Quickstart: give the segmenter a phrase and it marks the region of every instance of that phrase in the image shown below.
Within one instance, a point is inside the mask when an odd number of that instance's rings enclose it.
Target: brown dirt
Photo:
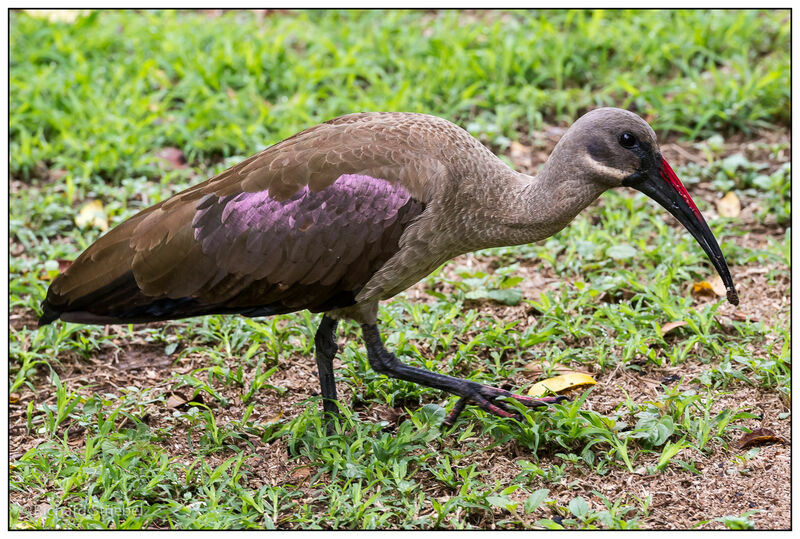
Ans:
[[[606,475],[587,474],[585,467],[577,468],[568,463],[561,482],[526,485],[527,489],[550,488],[550,495],[562,505],[581,494],[595,510],[603,507],[593,490],[615,500],[622,496],[631,503],[652,495],[652,505],[640,525],[652,529],[685,529],[725,515],[739,515],[754,508],[762,511],[750,517],[759,529],[789,529],[791,525],[790,484],[791,444],[764,445],[755,457],[747,461],[738,458],[748,450],[737,450],[729,439],[730,451],[712,442],[708,454],[684,449],[677,458],[696,461],[697,475],[672,464],[663,472],[650,476],[646,466],[656,466],[657,456],[639,456],[634,474],[623,468],[613,469]],[[180,387],[175,377],[207,364],[202,354],[191,354],[178,360],[164,356],[164,345],[129,339],[126,331],[110,328],[121,333],[115,344],[91,360],[75,357],[60,357],[54,367],[70,389],[86,396],[96,393],[122,394],[134,388],[149,392],[149,401],[160,395],[174,396],[173,404],[192,396],[191,387]],[[721,324],[732,318],[757,320],[769,325],[787,325],[790,280],[780,276],[769,285],[767,275],[776,268],[755,263],[732,268],[742,300],[738,308],[726,305],[719,310]],[[604,414],[613,412],[625,394],[636,401],[655,399],[663,381],[683,376],[682,389],[690,389],[689,380],[708,366],[689,362],[679,367],[653,368],[638,374],[623,368],[593,373],[598,382],[585,405]],[[305,399],[319,394],[313,357],[283,357],[270,383],[288,390],[283,396],[268,388],[254,395],[255,408],[251,420],[259,424],[297,416]],[[251,469],[250,487],[301,482],[310,475],[306,463],[290,459],[284,440],[264,444],[256,437],[250,437],[252,447],[242,446],[251,456],[243,464]],[[791,442],[790,421],[777,418],[791,407],[775,393],[737,384],[728,393],[715,398],[714,414],[725,408],[749,410],[763,419],[743,422],[749,428],[768,427]],[[45,440],[25,433],[27,402],[53,403],[55,392],[43,371],[35,393],[26,387],[12,397],[9,407],[9,457],[11,462]],[[472,451],[459,463],[464,466],[473,463],[506,486],[521,472],[517,458],[532,459],[525,449],[512,443],[482,451]],[[520,171],[535,173],[563,132],[555,127],[511,147],[510,154]],[[520,284],[527,299],[535,299],[540,292],[556,290],[562,281],[549,269],[532,261],[521,261],[518,274],[526,279]],[[488,302],[471,305],[504,322],[521,320],[520,329],[535,324],[537,315],[525,306],[509,307]],[[728,142],[725,153],[743,152],[767,161],[759,143],[788,139],[788,133],[763,133],[760,139]],[[194,458],[187,444],[188,428],[178,423],[163,448],[174,458],[188,462]],[[670,141],[662,146],[667,158],[676,164],[705,159],[696,149]],[[450,279],[459,265],[491,270],[497,260],[479,253],[461,256],[444,269]],[[776,236],[776,230],[753,224],[751,232],[735,241],[755,250]],[[380,406],[358,410],[364,420],[401,422],[406,412]],[[230,407],[214,411],[219,424],[241,418],[244,407],[236,387],[229,393]],[[144,417],[149,425],[174,424],[171,408],[148,403]],[[424,484],[428,496],[444,500],[452,493],[421,471],[416,478]],[[28,311],[10,312],[10,329],[35,328],[35,316]],[[422,285],[416,285],[405,293],[414,301],[432,301]],[[67,433],[68,444],[81,446],[84,432],[75,427]],[[558,516],[548,507],[540,507],[530,521]],[[489,446],[491,439],[479,433],[465,443]],[[352,388],[339,384],[340,399],[350,404]],[[532,383],[522,373],[509,383],[518,388]],[[557,455],[539,455],[544,465],[562,463]],[[10,500],[25,507],[28,502],[20,492],[11,492]],[[207,457],[212,466],[231,456],[223,452]],[[492,529],[494,522],[486,519],[472,523]],[[711,521],[701,528],[724,528],[723,523]],[[438,292],[449,293],[447,283],[437,285]]]

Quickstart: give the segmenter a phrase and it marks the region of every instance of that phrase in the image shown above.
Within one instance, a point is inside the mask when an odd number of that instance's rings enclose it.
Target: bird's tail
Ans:
[[[62,313],[62,311],[57,308],[46,298],[41,304],[42,314],[38,320],[38,328],[49,324],[54,321],[59,319]]]
[[[211,314],[208,306],[200,304],[193,298],[148,297],[143,294],[137,285],[133,274],[129,271],[105,285],[80,296],[66,298],[54,292],[52,286],[41,305],[42,314],[38,321],[40,327],[59,319],[69,322],[91,324],[143,323],[176,319],[204,314]]]

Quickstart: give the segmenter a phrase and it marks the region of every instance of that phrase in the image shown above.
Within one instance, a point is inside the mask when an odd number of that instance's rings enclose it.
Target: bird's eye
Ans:
[[[620,135],[619,140],[620,145],[626,148],[631,148],[635,146],[638,142],[635,136],[627,132],[625,132]]]

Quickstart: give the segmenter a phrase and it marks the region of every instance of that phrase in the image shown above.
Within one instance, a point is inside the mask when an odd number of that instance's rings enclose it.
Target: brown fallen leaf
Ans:
[[[386,421],[391,424],[399,424],[399,419],[405,415],[403,408],[393,408],[391,407],[379,405],[373,408],[373,416],[380,421]]]
[[[548,392],[556,393],[577,387],[596,384],[596,381],[590,376],[583,373],[575,372],[571,372],[566,374],[556,376],[535,384],[528,390],[528,395],[534,397],[542,396]]]
[[[184,153],[181,149],[174,147],[165,147],[156,152],[156,157],[165,161],[174,168],[186,168],[187,162]]]
[[[20,398],[20,394],[18,393],[10,393],[9,396],[9,403],[12,404],[19,402]]]
[[[516,141],[512,141],[509,147],[512,160],[516,157],[518,158],[522,158],[530,155],[531,151],[531,148],[520,143]]]
[[[511,141],[509,149],[509,159],[518,167],[525,169],[532,167],[532,148],[524,145],[516,141]]]
[[[662,336],[673,330],[679,327],[686,326],[687,322],[683,320],[679,320],[677,321],[669,322],[661,326],[661,330]]]
[[[291,471],[291,478],[299,484],[303,484],[307,481],[311,474],[312,470],[309,466],[301,466]]]
[[[735,192],[729,192],[722,198],[716,201],[716,205],[718,213],[721,217],[726,217],[733,218],[738,217],[741,211],[741,203]]]
[[[93,200],[83,205],[74,220],[77,226],[82,228],[89,226],[100,229],[102,231],[108,230],[108,223],[103,204],[100,200]]]
[[[780,442],[781,443],[788,443],[788,440],[775,434],[771,429],[765,428],[759,428],[743,436],[735,445],[739,449],[743,449],[755,445],[762,445]]]
[[[747,314],[741,311],[735,311],[732,316],[733,319],[737,321],[743,321],[758,322],[759,318],[752,315]]]
[[[55,261],[48,260],[45,263],[41,273],[41,279],[46,280],[51,280],[61,273],[65,272],[71,265],[72,261],[62,259],[58,259]]]
[[[179,408],[185,405],[189,400],[183,395],[176,392],[172,392],[169,396],[166,403],[168,408],[175,409]]]
[[[67,175],[68,171],[64,169],[53,169],[55,170],[50,170],[48,175],[50,180],[53,181],[57,181],[61,179]]]

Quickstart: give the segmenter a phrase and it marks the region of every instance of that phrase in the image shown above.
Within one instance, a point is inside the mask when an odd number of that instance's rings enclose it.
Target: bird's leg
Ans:
[[[510,397],[531,408],[539,407],[565,400],[565,397],[554,397],[536,398],[515,394],[508,391],[471,381],[437,373],[404,364],[396,356],[384,348],[378,328],[375,324],[363,324],[362,329],[367,349],[368,359],[372,368],[377,372],[396,378],[443,390],[461,396],[451,413],[444,420],[445,427],[452,425],[469,401],[490,413],[503,417],[512,417],[516,415],[501,402],[495,400],[501,397]]]
[[[338,414],[336,387],[332,361],[338,350],[336,339],[336,330],[338,321],[324,314],[315,335],[315,354],[323,401],[323,409],[326,416]]]

